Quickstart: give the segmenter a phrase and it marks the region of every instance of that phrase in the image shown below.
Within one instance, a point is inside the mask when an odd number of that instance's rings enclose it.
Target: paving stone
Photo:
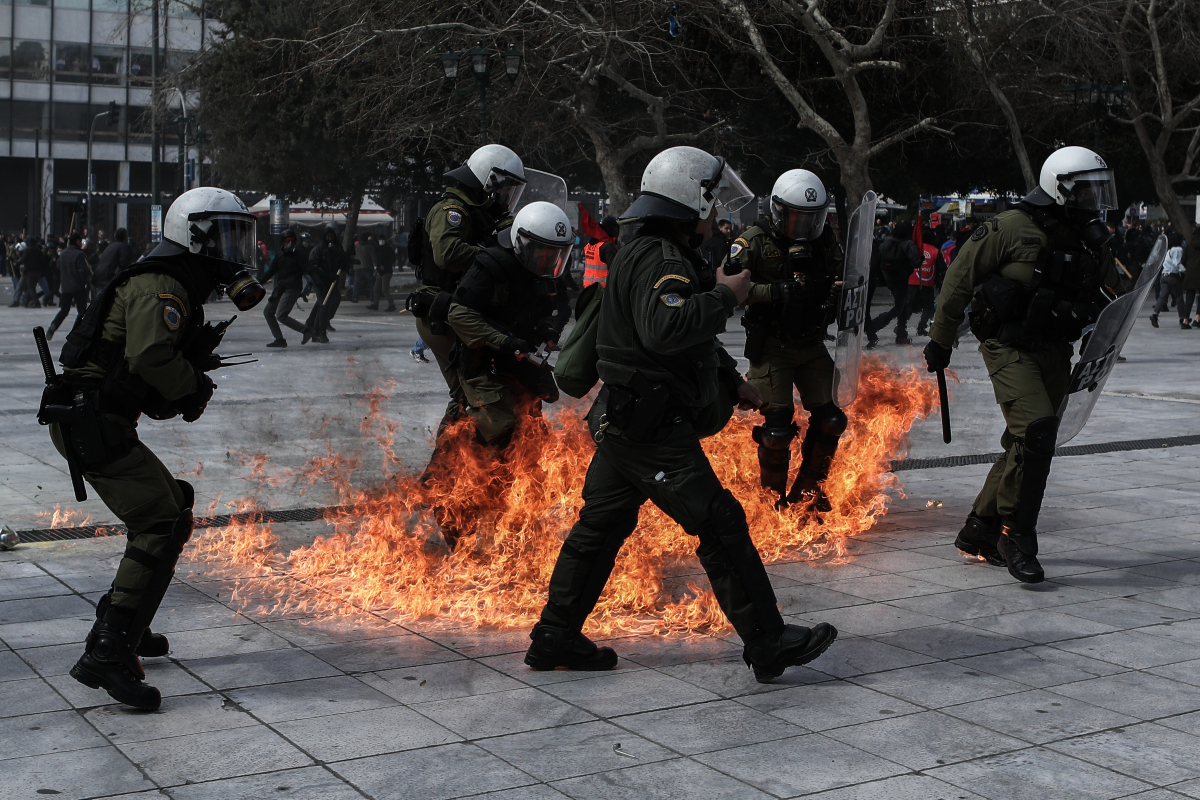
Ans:
[[[7,718],[0,730],[0,753],[6,759],[36,757],[48,754],[99,747],[105,745],[105,739],[73,711],[60,711]]]
[[[36,678],[38,674],[27,664],[23,657],[12,651],[5,650],[0,652],[0,682],[14,680],[20,680],[32,678]]]
[[[1111,800],[1124,797],[1153,787],[1129,777],[1043,748],[1030,748],[1022,750],[933,769],[926,773],[932,777],[977,793],[992,800],[1043,800],[1050,797],[1077,800]]]
[[[923,775],[901,775],[895,777],[805,796],[805,800],[977,800],[981,796]]]
[[[620,721],[621,727],[605,721],[599,720],[485,739],[476,742],[479,746],[536,778],[547,782],[612,770],[623,769],[636,762],[647,763],[677,758],[677,753],[622,728],[629,728],[629,716]]]
[[[86,712],[83,716],[108,740],[114,743],[149,741],[189,734],[256,726],[260,723],[221,695],[209,693],[182,697],[166,703],[156,712],[146,713],[118,704],[102,706]]]
[[[943,713],[1036,744],[1040,744],[1124,725],[1137,724],[1135,718],[1046,691],[1041,690],[966,703],[942,709]]]
[[[831,730],[824,735],[916,770],[925,770],[937,766],[1018,749],[1026,745],[1021,741],[989,731],[981,727],[931,711]]]
[[[1128,670],[1116,665],[1046,646],[1038,646],[960,659],[954,662],[970,669],[985,672],[1027,685],[1040,688],[1123,672]]]
[[[521,688],[523,683],[478,661],[472,660],[461,660],[437,664],[380,671],[356,676],[363,682],[399,701],[410,704],[461,697],[477,697],[495,692]]]
[[[227,692],[229,698],[261,720],[270,723],[358,711],[396,705],[396,701],[348,675],[243,688]]]
[[[1027,686],[949,662],[935,662],[928,664],[851,678],[852,682],[927,709],[948,706],[984,698],[1027,691]]]
[[[171,637],[171,657],[182,660],[203,659],[247,654],[270,650],[289,649],[290,643],[259,625],[249,624],[190,631],[185,635]]]
[[[170,790],[174,800],[233,800],[265,798],[283,798],[287,800],[361,800],[362,795],[341,779],[326,769],[319,767],[303,767],[296,769],[174,787]]]
[[[1147,602],[1140,598],[1128,598],[1122,597],[1057,607],[1058,612],[1124,628],[1130,628],[1154,625],[1194,617],[1193,613]]]
[[[704,800],[767,800],[770,796],[728,775],[687,759],[675,760],[637,766],[556,782],[552,786],[575,800],[679,800],[682,786],[703,787]]]
[[[679,753],[689,755],[796,736],[809,730],[741,704],[726,700],[668,709],[616,718],[616,722],[624,728],[666,746]]]
[[[1200,710],[1200,687],[1195,687],[1143,672],[1127,672],[1119,674],[1050,687],[1050,691],[1146,720]]]
[[[175,697],[211,692],[211,688],[197,680],[176,663],[165,659],[147,659],[143,664],[148,683],[158,688],[163,697],[163,710],[168,711],[173,706]],[[115,703],[103,690],[87,687],[65,674],[48,676],[45,680],[75,708],[88,708]]]
[[[320,761],[335,761],[427,747],[461,740],[461,737],[412,710],[404,707],[387,707],[304,719],[276,724],[274,728],[295,745]]]
[[[819,734],[806,735],[698,755],[695,759],[773,795],[786,797],[819,791],[895,775],[907,771],[903,767]]]
[[[345,643],[408,634],[405,629],[395,624],[372,616],[358,615],[328,619],[290,619],[263,623],[263,627],[280,636],[297,646],[306,647]]]
[[[819,659],[809,663],[810,668],[840,678],[906,667],[935,660],[929,656],[867,637],[839,637]]]
[[[1160,786],[1200,777],[1200,764],[1196,757],[1200,750],[1200,738],[1152,723],[1142,723],[1074,738],[1048,745],[1050,749],[1097,764],[1151,784]]]
[[[84,615],[68,618],[15,623],[0,625],[0,639],[11,648],[16,649],[83,642],[95,621],[94,609]]]
[[[1041,609],[1034,611],[1017,612],[988,617],[978,617],[970,620],[969,625],[1036,643],[1047,643],[1092,636],[1117,631],[1117,626],[1063,613],[1056,609]]]
[[[474,745],[456,743],[446,745],[334,763],[329,766],[336,773],[377,800],[442,800],[537,783],[533,778]]]
[[[738,644],[708,636],[702,636],[680,640],[649,636],[640,636],[627,639],[619,652],[619,657],[627,661],[647,667],[661,667],[727,657],[741,658],[742,647]]]
[[[811,731],[820,731],[898,715],[921,712],[920,707],[844,680],[838,680],[807,686],[790,688],[780,691],[740,698],[742,704],[774,716]]]
[[[463,658],[459,654],[436,643],[415,635],[390,637],[336,645],[310,648],[309,652],[340,670],[347,672],[373,672],[385,668],[395,668],[442,663]]]
[[[144,777],[137,767],[116,749],[108,746],[89,749],[47,754],[32,758],[21,758],[5,761],[0,772],[0,796],[8,798],[33,798],[47,795],[59,800],[75,800],[132,793],[156,789],[154,783]]]
[[[832,680],[830,675],[805,667],[792,667],[787,669],[783,675],[769,684],[760,684],[754,678],[739,654],[733,657],[706,661],[702,661],[659,668],[661,672],[726,698],[771,692],[792,686],[813,684]]]
[[[714,694],[665,674],[649,670],[643,671],[601,673],[583,680],[547,685],[543,690],[572,704],[605,718],[691,703],[705,702],[717,699]]]
[[[194,780],[201,775],[212,780],[312,764],[310,759],[278,735],[263,725],[179,736],[158,740],[118,744],[119,748],[160,786],[173,786]]]
[[[335,676],[340,674],[339,670],[306,651],[298,648],[288,648],[185,661],[186,667],[214,688],[225,689]]]
[[[849,607],[824,611],[817,614],[820,619],[833,625],[838,629],[840,635],[851,635],[860,636],[890,632],[938,624],[944,621],[939,618],[892,606],[885,603],[878,603],[869,605]]]
[[[71,594],[72,590],[54,577],[42,574],[28,577],[20,578],[0,577],[0,601],[8,601],[32,598],[47,598],[51,596]]]
[[[547,694],[542,690],[531,687],[488,694],[484,703],[469,697],[428,702],[413,706],[419,712],[467,739],[495,736],[586,721],[594,718],[590,713]]]
[[[936,625],[879,635],[871,637],[877,641],[917,652],[938,659],[955,659],[992,652],[1015,649],[1028,645],[1028,641],[983,630],[961,623],[943,623]]]
[[[0,683],[0,718],[15,717],[43,712],[65,710],[71,707],[44,679],[35,677],[27,679],[7,681]]]

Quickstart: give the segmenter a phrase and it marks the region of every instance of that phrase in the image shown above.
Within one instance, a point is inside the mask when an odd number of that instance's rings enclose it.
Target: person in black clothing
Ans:
[[[108,244],[100,255],[92,276],[92,284],[97,296],[119,274],[135,262],[138,256],[134,247],[128,243],[128,234],[125,228],[118,228],[115,233],[115,241]]]
[[[69,238],[67,247],[58,256],[58,265],[60,276],[61,298],[60,308],[47,330],[46,338],[51,339],[67,317],[73,303],[77,310],[77,317],[82,315],[89,303],[89,292],[88,288],[91,275],[91,270],[80,248],[82,237],[77,233],[72,232]]]
[[[43,248],[43,242],[39,239],[29,239],[24,251],[21,263],[22,278],[14,293],[14,302],[10,305],[17,305],[19,301],[27,308],[40,308],[41,304],[38,299],[38,284],[44,278],[47,262],[47,258]]]
[[[310,252],[307,271],[312,278],[317,300],[305,324],[302,345],[311,340],[320,343],[328,343],[327,332],[334,330],[330,323],[342,299],[338,290],[329,293],[329,289],[338,279],[339,273],[349,269],[349,259],[338,240],[337,228],[330,223],[326,228],[322,242]]]
[[[702,254],[714,270],[722,263],[729,254],[731,242],[732,222],[726,218],[717,222],[714,235],[703,243],[700,249]]]
[[[865,329],[872,344],[876,338],[875,334],[892,319],[896,320],[896,343],[902,345],[911,344],[907,329],[909,315],[908,296],[908,278],[922,264],[922,257],[912,237],[912,223],[897,223],[889,236],[883,239],[872,252],[872,269],[878,268],[882,278],[894,298],[893,308],[868,322]]]
[[[275,283],[274,289],[264,309],[264,315],[274,338],[267,347],[286,347],[287,343],[282,334],[280,323],[303,334],[306,326],[289,315],[301,292],[306,261],[297,245],[297,236],[291,228],[283,232],[283,248],[277,252],[263,274],[262,283],[274,277]]]

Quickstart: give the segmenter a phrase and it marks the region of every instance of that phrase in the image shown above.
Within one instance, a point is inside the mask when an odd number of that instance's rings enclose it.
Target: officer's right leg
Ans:
[[[451,330],[444,334],[435,334],[425,318],[416,318],[416,326],[420,337],[426,345],[427,349],[432,350],[449,392],[450,400],[447,406],[442,426],[458,417],[465,397],[457,370],[450,365],[452,350],[458,339]]]
[[[759,361],[752,363],[746,379],[760,391],[764,399],[764,405],[760,410],[763,415],[763,425],[753,427],[752,438],[758,446],[757,450],[761,485],[776,492],[781,502],[786,497],[790,465],[791,444],[799,432],[793,420],[794,412],[792,389],[795,377],[794,365],[785,358],[782,347],[767,345]]]
[[[516,425],[516,415],[517,399],[512,390],[500,380],[488,373],[464,380],[460,375],[461,386],[466,399],[465,413],[473,421],[478,438],[486,445],[503,448],[508,442]]]
[[[194,494],[189,484],[176,480],[156,456],[141,441],[133,440],[128,455],[85,473],[84,477],[114,514],[127,526],[129,540],[111,589],[101,601],[105,607],[88,637],[85,652],[71,671],[72,677],[93,688],[103,688],[116,700],[140,708],[157,709],[161,698],[156,688],[146,685],[138,654],[163,655],[168,647],[165,638],[149,633],[149,626],[166,592],[182,548],[191,535]],[[52,425],[51,437],[59,453],[66,453],[60,427]]]

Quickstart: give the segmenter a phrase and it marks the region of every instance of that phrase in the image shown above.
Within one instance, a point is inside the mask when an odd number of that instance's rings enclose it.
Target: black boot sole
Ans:
[[[782,675],[788,667],[804,665],[813,661],[825,652],[837,638],[838,633],[836,628],[831,625],[827,627],[831,634],[823,640],[815,643],[810,639],[810,648],[804,651],[798,658],[789,660],[783,665],[774,663],[765,667],[756,665],[746,660],[751,667],[757,682],[767,684]]]
[[[960,551],[968,555],[976,557],[981,557],[990,565],[1001,567],[1006,567],[1008,562],[994,549],[981,546],[975,543],[964,540],[960,534],[956,539],[954,545]]]
[[[1005,565],[1010,575],[1015,579],[1023,583],[1032,584],[1043,582],[1045,578],[1044,570],[1037,573],[1023,573],[1018,571],[1011,562],[1006,559]],[[999,553],[1004,556],[1003,550]]]
[[[524,663],[535,671],[550,671],[561,668],[573,671],[607,671],[613,669],[619,660],[616,654],[611,648],[600,648],[596,655],[603,656],[602,660],[592,661],[585,661],[566,663],[561,660],[542,656],[531,651],[527,652],[524,659]]]
[[[69,671],[70,676],[82,684],[93,689],[103,689],[108,695],[122,704],[143,710],[153,711],[158,709],[161,704],[161,695],[155,690],[154,694],[148,697],[139,698],[125,693],[108,685],[106,679],[79,663],[76,663]]]

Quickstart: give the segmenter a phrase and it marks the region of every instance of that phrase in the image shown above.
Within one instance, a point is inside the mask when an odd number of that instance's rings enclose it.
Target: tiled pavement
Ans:
[[[970,496],[986,467],[904,473],[907,494],[876,529],[854,542],[851,559],[841,564],[794,562],[769,567],[784,610],[796,622],[832,621],[842,634],[826,656],[767,687],[752,681],[734,644],[711,636],[682,641],[642,637],[613,640],[622,662],[612,673],[534,673],[523,666],[524,631],[439,630],[366,616],[311,621],[237,611],[226,581],[210,581],[200,567],[184,568],[156,625],[172,636],[172,658],[147,660],[148,676],[167,696],[158,714],[130,712],[66,676],[89,622],[91,604],[110,579],[121,540],[34,546],[0,556],[0,797],[236,799],[269,797],[338,800],[342,798],[752,798],[804,796],[832,800],[1200,798],[1200,525],[1191,488],[1200,474],[1200,447],[1060,459],[1043,516],[1043,561],[1052,579],[1036,587],[1018,585],[1001,569],[965,561],[950,544],[966,506],[962,500],[926,509],[926,499]]]

